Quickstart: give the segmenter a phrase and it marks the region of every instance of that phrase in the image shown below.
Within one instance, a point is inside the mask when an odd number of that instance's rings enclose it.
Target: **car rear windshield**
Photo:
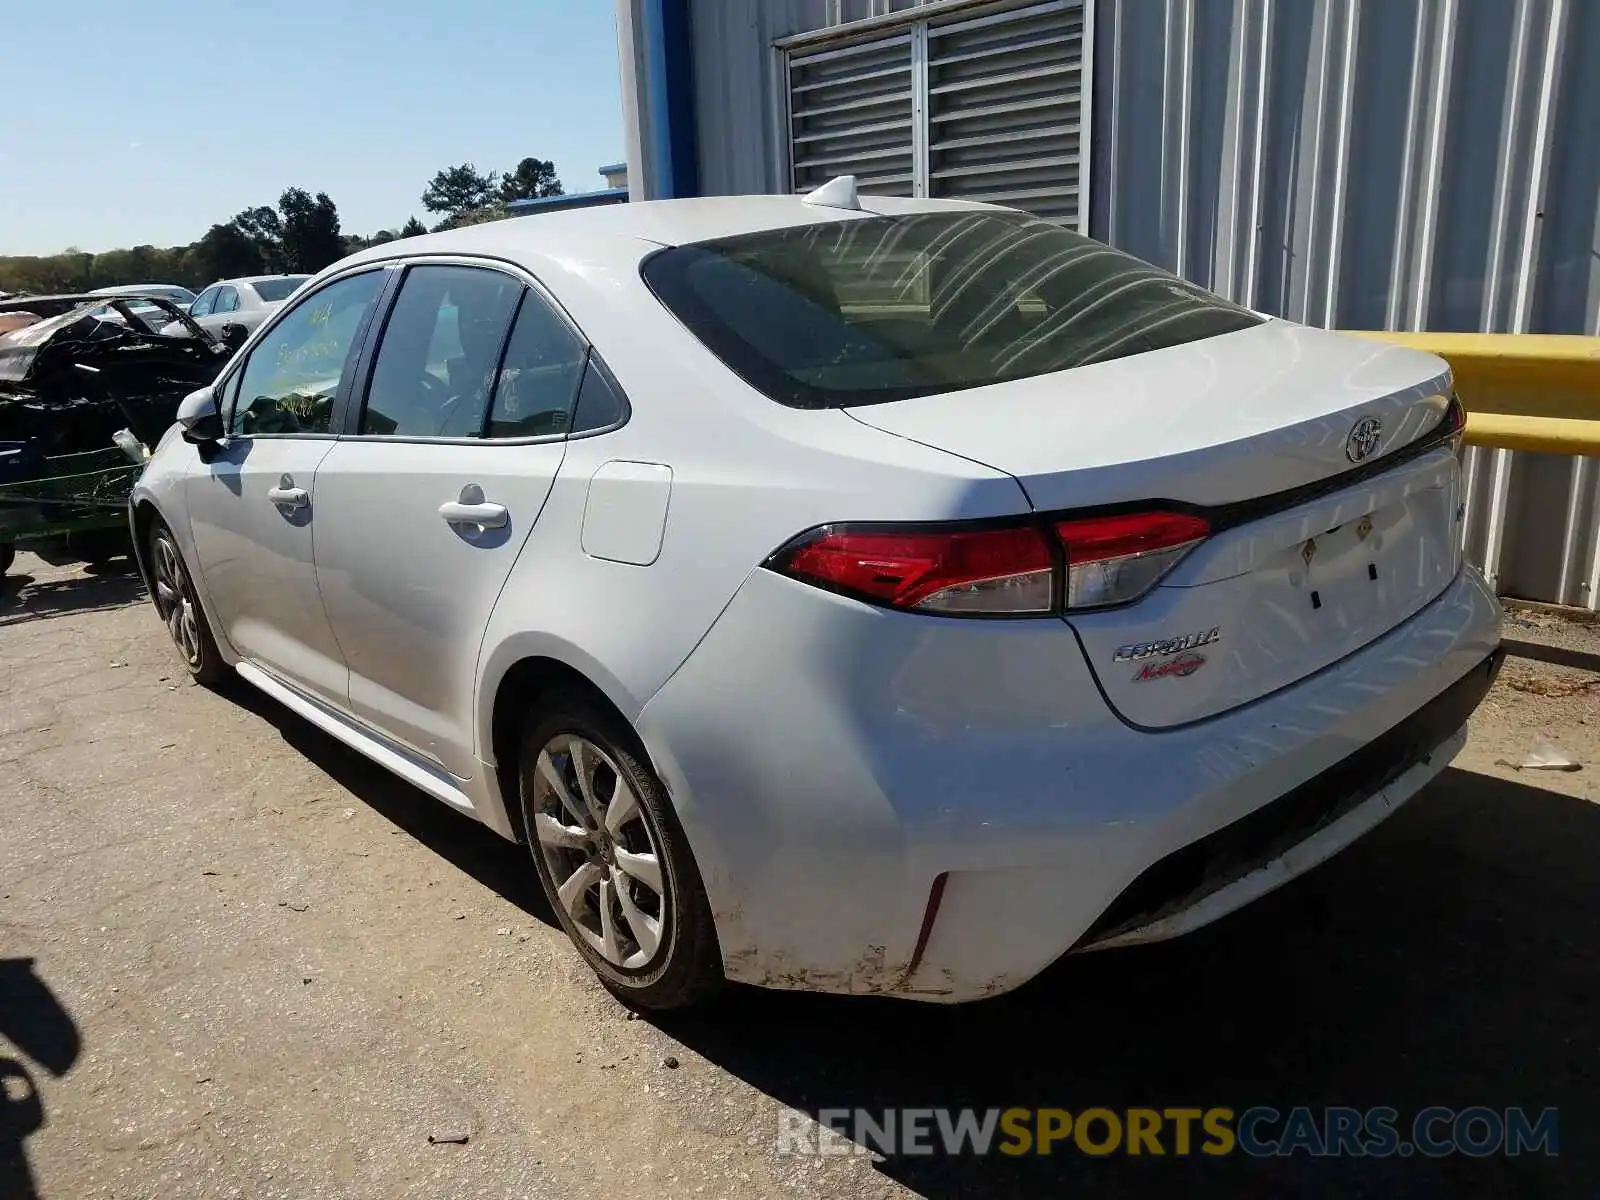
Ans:
[[[847,220],[748,234],[667,249],[646,260],[642,275],[658,297],[717,357],[774,401],[802,409],[859,406],[1025,378],[1205,339],[1259,324],[1262,318],[1130,255],[1041,219],[1010,213],[940,213]]]
[[[278,279],[258,280],[251,285],[264,302],[275,302],[284,300],[303,284],[310,276],[288,276]]]

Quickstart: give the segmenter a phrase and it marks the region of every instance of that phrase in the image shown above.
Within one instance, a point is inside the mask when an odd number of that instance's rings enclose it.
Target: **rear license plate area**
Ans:
[[[1405,503],[1376,511],[1304,541],[1291,552],[1286,567],[1291,588],[1303,597],[1302,605],[1315,612],[1357,623],[1388,605],[1405,586],[1406,576],[1414,580],[1417,573],[1416,545],[1419,533]]]

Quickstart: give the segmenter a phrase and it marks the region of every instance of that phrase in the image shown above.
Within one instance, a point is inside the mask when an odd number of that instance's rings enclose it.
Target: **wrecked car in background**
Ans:
[[[120,297],[89,294],[15,298],[0,303],[0,572],[10,566],[17,544],[24,543],[51,562],[80,558],[96,563],[127,551],[124,503],[146,456],[172,422],[182,397],[214,380],[241,338],[231,330],[225,338],[202,329],[180,306],[161,296]],[[158,330],[176,324],[184,331],[175,337]]]

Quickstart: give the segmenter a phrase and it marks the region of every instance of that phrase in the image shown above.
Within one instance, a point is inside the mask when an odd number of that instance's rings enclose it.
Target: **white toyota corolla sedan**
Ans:
[[[1307,870],[1376,825],[1446,766],[1500,663],[1497,600],[1461,555],[1460,411],[1445,364],[1432,356],[1262,317],[1098,242],[1013,210],[969,203],[862,197],[843,179],[811,195],[644,202],[491,223],[374,247],[327,269],[257,331],[211,388],[189,397],[132,494],[131,518],[156,609],[198,680],[236,675],[436,798],[525,844],[557,918],[605,984],[632,1005],[670,1008],[723,982],[961,1002],[1013,989],[1068,952],[1163,939],[1204,925]]]

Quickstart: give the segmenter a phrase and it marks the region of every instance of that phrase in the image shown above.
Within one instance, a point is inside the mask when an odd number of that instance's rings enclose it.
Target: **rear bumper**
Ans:
[[[1451,736],[1481,695],[1474,680],[1499,646],[1499,605],[1470,568],[1414,617],[1353,655],[1280,692],[1212,719],[1159,733],[1134,730],[1113,716],[1099,695],[1075,640],[1047,622],[955,622],[880,611],[757,571],[683,667],[644,708],[638,727],[679,811],[705,878],[730,978],[766,986],[893,994],[950,1002],[1015,988],[1071,948],[1172,935],[1237,907],[1349,842],[1442,769],[1460,742]]]
[[[1082,938],[1078,949],[1094,949],[1153,941],[1189,932],[1238,908],[1337,852],[1385,818],[1437,773],[1461,749],[1466,722],[1491,687],[1504,661],[1504,649],[1496,649],[1470,672],[1371,743],[1277,799],[1152,864],[1117,897]]]

